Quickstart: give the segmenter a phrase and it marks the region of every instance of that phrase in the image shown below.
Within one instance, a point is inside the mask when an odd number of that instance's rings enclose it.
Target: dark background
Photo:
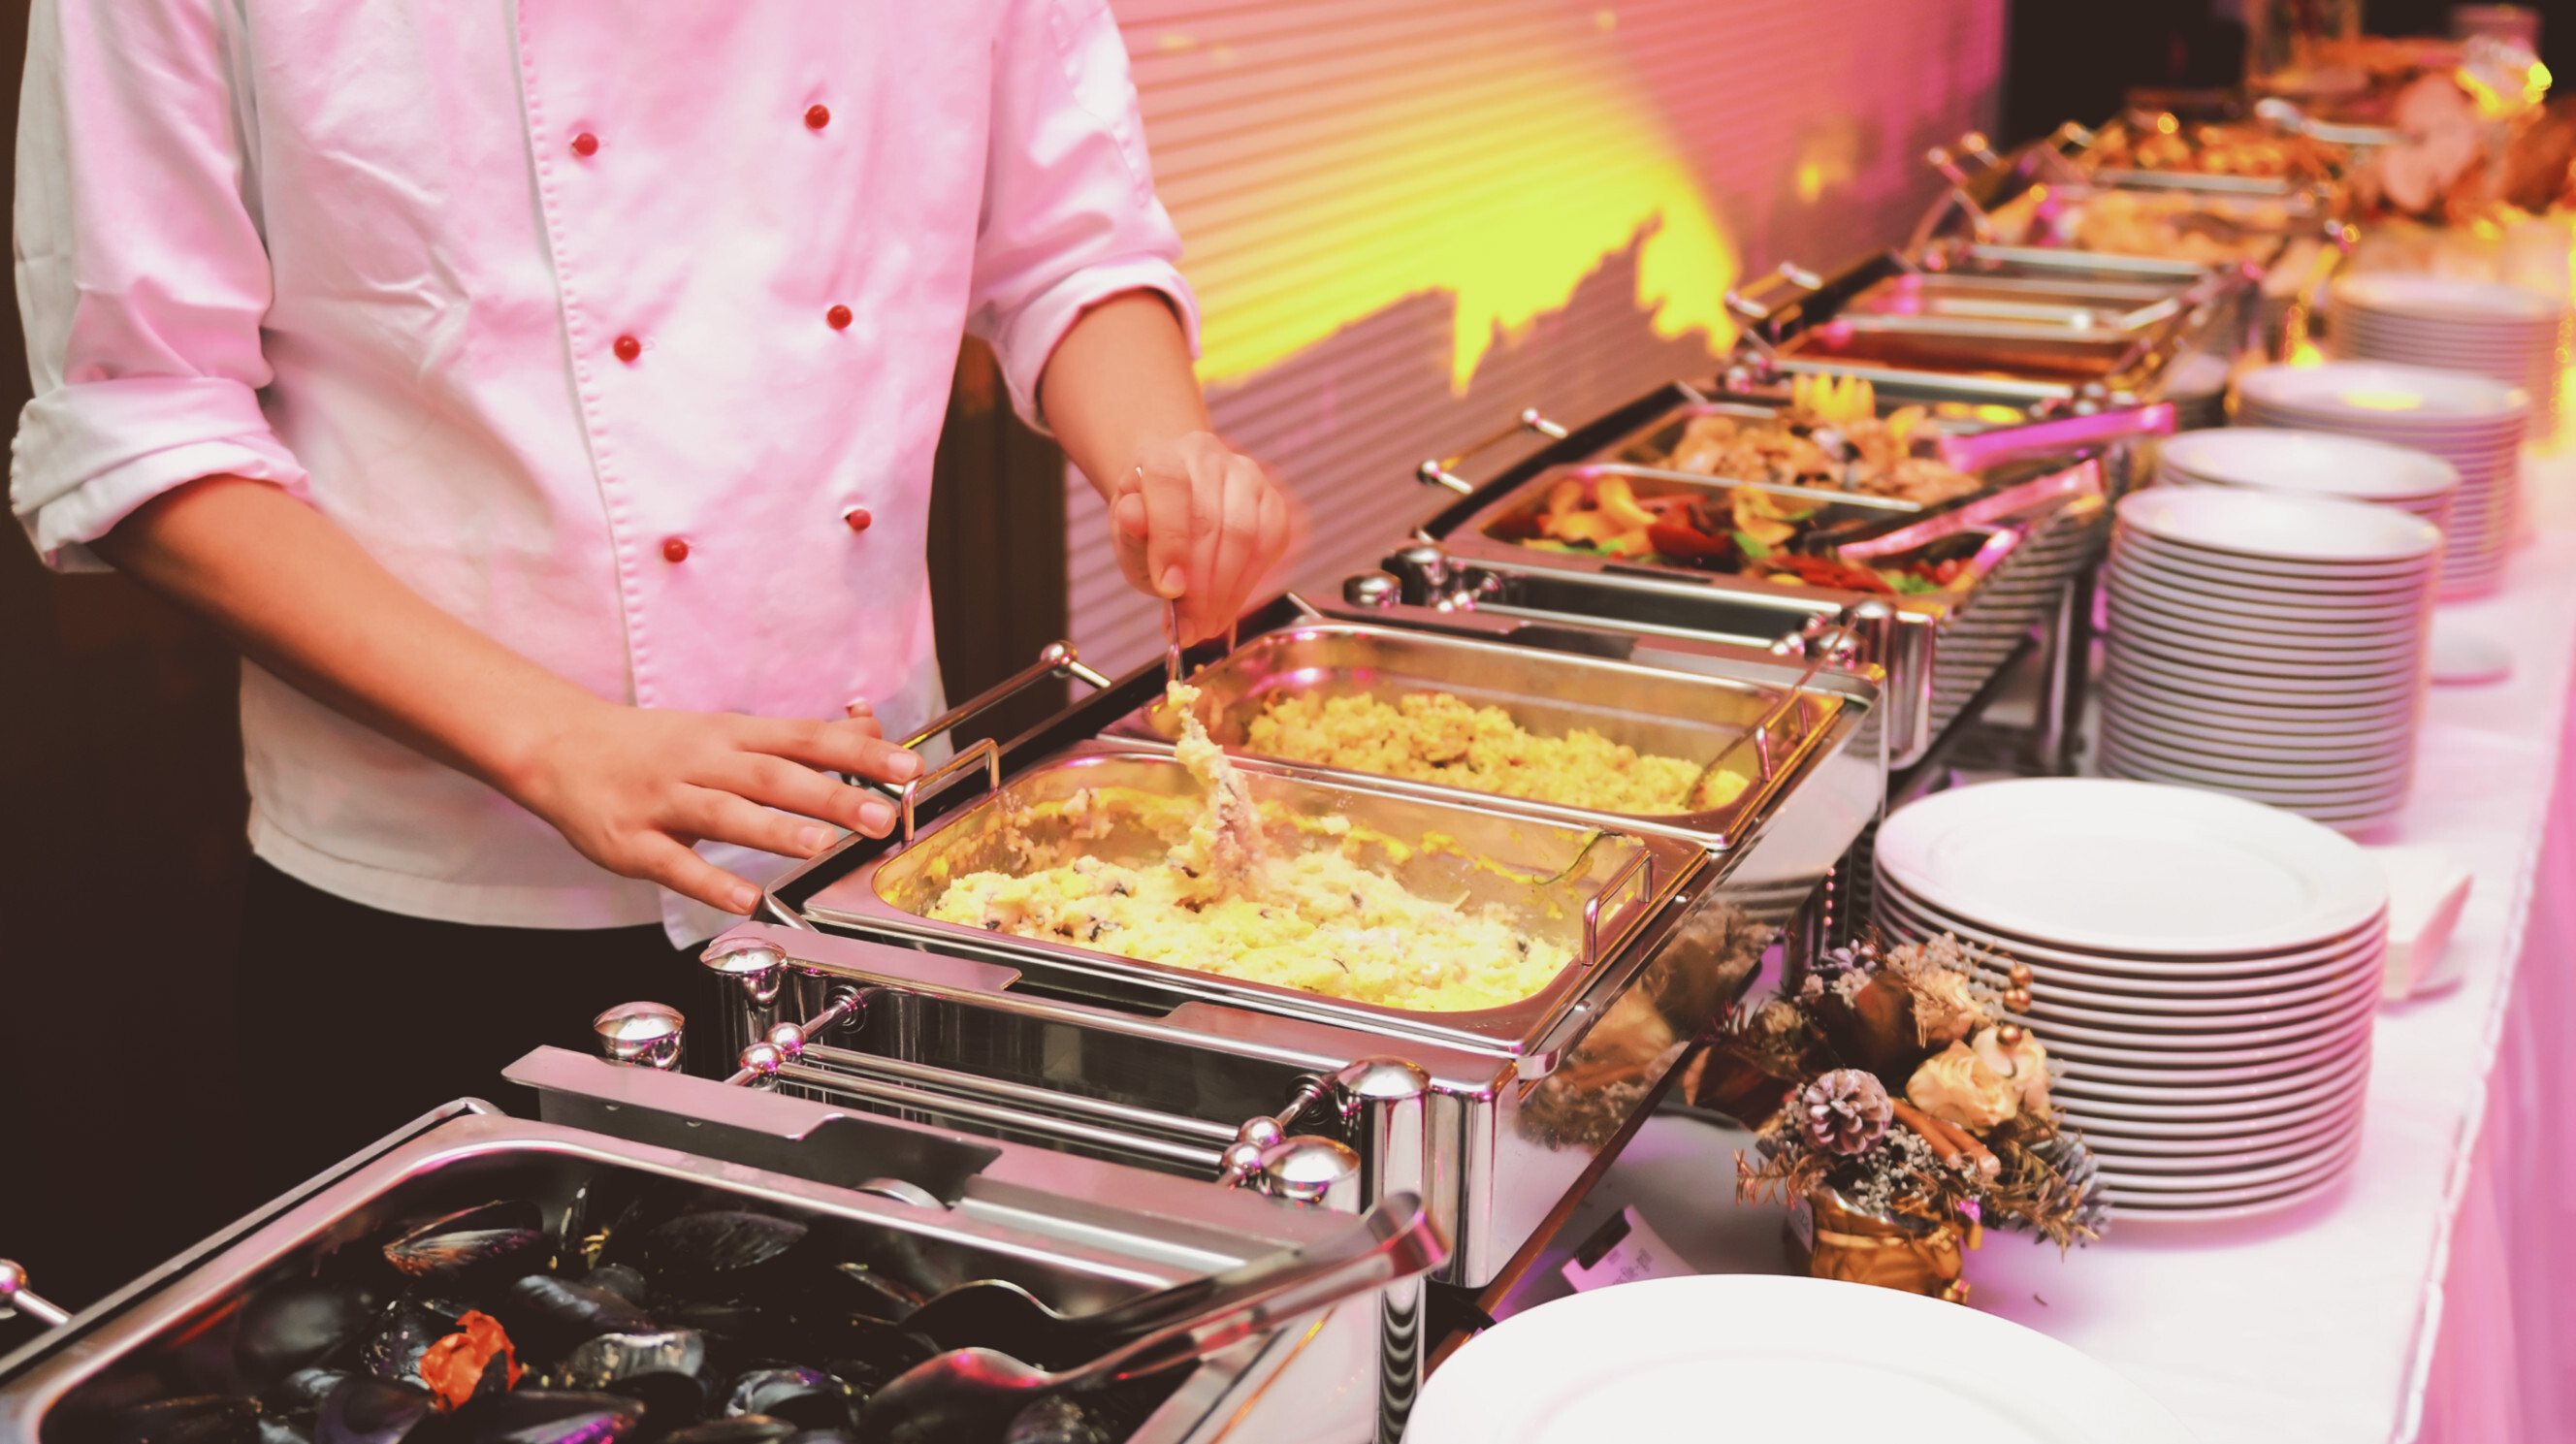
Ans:
[[[194,620],[115,575],[52,576],[16,538],[0,538],[0,1254],[26,1263],[40,1289],[73,1307],[99,1296],[253,1205],[235,1162],[245,1127],[234,1098],[230,983],[245,959],[236,940],[245,817],[231,649]],[[973,346],[962,356],[941,448],[930,552],[944,672],[952,698],[963,698],[1021,666],[1065,629],[1061,458],[999,405],[990,357]],[[2242,33],[2210,18],[2206,5],[2157,0],[2108,5],[2018,0],[2012,11],[2001,131],[2009,141],[2113,114],[2127,88],[2226,84],[2238,70]],[[0,415],[14,418],[28,391],[14,305],[0,307]],[[2371,29],[2389,33],[2441,30],[2447,6],[2427,0],[2372,0]],[[2544,7],[2544,59],[2576,87],[2576,0]],[[0,0],[0,66],[14,78],[24,46],[26,8]],[[0,1349],[29,1331],[20,1321],[0,1324]],[[1,122],[14,129],[14,85]]]

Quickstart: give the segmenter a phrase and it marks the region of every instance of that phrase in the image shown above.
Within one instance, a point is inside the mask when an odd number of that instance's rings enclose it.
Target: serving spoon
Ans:
[[[1066,1318],[1017,1289],[952,1289],[906,1318],[905,1329],[926,1334],[949,1349],[894,1379],[871,1395],[860,1412],[857,1433],[864,1444],[913,1444],[996,1436],[1018,1412],[1045,1394],[1098,1388],[1203,1358],[1303,1313],[1438,1268],[1449,1250],[1416,1194],[1396,1193],[1379,1202],[1344,1232],[1308,1248],[1285,1250],[1233,1270],[1149,1295],[1086,1318]],[[1009,1343],[1043,1357],[1067,1357],[1065,1350],[1102,1348],[1090,1361],[1050,1372],[996,1346],[957,1344],[968,1338]]]

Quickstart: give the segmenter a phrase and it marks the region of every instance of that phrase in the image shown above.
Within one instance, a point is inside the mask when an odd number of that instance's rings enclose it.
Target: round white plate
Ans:
[[[2417,426],[2442,430],[2476,422],[2500,423],[2526,414],[2530,399],[2514,389],[2483,378],[2434,369],[2377,362],[2331,362],[2313,367],[2271,366],[2248,372],[2239,381],[2240,395],[2263,411],[2301,412],[2358,422],[2374,431]]]
[[[2463,331],[2504,324],[2553,336],[2565,315],[2565,307],[2531,291],[2502,283],[2406,272],[2348,274],[2331,288],[2331,303],[2339,313],[2346,307],[2365,314],[2375,313],[2417,322],[2445,331]]]
[[[2124,526],[2115,530],[2110,553],[2128,571],[2165,572],[2248,591],[2258,600],[2291,593],[2293,598],[2401,596],[2436,566],[2432,552],[2400,561],[2347,564],[2264,558],[2235,558],[2223,553],[2189,546]],[[2218,488],[2182,488],[2148,492],[2140,495],[2266,495]],[[2389,514],[2420,525],[2421,518],[2383,508]],[[2285,504],[2309,505],[2312,499],[2283,497]],[[2338,506],[2369,506],[2365,503],[2336,502]]]
[[[2360,786],[2379,779],[2393,783],[2413,768],[2413,752],[2406,748],[2355,758],[2309,758],[2290,750],[2230,749],[2192,735],[2167,735],[2114,723],[2104,728],[2104,746],[2139,760],[2204,770],[2258,784],[2272,784],[2292,788]]]
[[[2153,537],[2196,549],[2254,558],[2340,564],[2392,563],[2432,557],[2440,547],[2440,533],[2417,518],[2396,511],[2329,497],[2217,488],[2156,488],[2132,493],[2117,505],[2119,522]]]
[[[2124,627],[2116,615],[2110,634],[2130,649],[2179,665],[2261,677],[2292,677],[2350,682],[2359,685],[2397,681],[2412,682],[2423,669],[2423,647],[2410,638],[2406,644],[2360,652],[2310,650],[2302,654],[2252,643],[2231,644],[2172,634],[2134,618]]]
[[[2313,1100],[2300,1103],[2260,1101],[2250,1105],[2236,1105],[2236,1116],[2216,1116],[2218,1109],[2201,1112],[2178,1110],[2129,1110],[2149,1113],[2145,1119],[2122,1116],[2115,1106],[2085,1100],[2080,1106],[2083,1117],[2080,1127],[2087,1137],[2106,1132],[2120,1137],[2152,1140],[2236,1136],[2267,1128],[2291,1126],[2337,1114],[2350,1106],[2361,1091],[2348,1082],[2330,1087],[2309,1090]]]
[[[2278,947],[2216,950],[2065,946],[1964,919],[1951,910],[1916,895],[1882,866],[1877,876],[1879,901],[1899,911],[1899,920],[1957,933],[1962,941],[2016,957],[2045,975],[2053,963],[2081,970],[2101,970],[2149,979],[2156,989],[2204,987],[2219,991],[2238,990],[2231,978],[2246,978],[2266,987],[2311,980],[2310,974],[2335,974],[2355,964],[2356,954],[2381,946],[2385,936],[2385,907],[2374,908],[2351,927],[2340,927],[2316,941]],[[2331,906],[2340,915],[2344,910],[2338,902],[2319,904],[2318,911]],[[2340,880],[2331,887],[2314,890],[2341,892]],[[2371,881],[2364,877],[2351,885],[2364,888]],[[2306,885],[2284,885],[2284,894]]]
[[[1968,1308],[1890,1289],[1804,1278],[1735,1274],[1642,1281],[1578,1294],[1533,1308],[1475,1336],[1426,1381],[1405,1432],[1407,1444],[1569,1444],[1711,1437],[1794,1438],[1817,1433],[1818,1400],[1830,1401],[1832,1438],[1920,1440],[1927,1444],[2172,1444],[2188,1432],[2163,1406],[2099,1362],[2034,1331]]]
[[[2414,730],[2403,724],[2377,727],[2361,732],[2324,731],[2306,734],[2286,729],[2268,733],[2215,725],[2208,717],[2182,722],[2154,710],[2152,696],[2144,706],[2125,691],[2106,691],[2100,700],[2104,723],[2126,734],[2159,742],[2167,747],[2192,747],[2212,755],[2254,760],[2350,764],[2380,762],[2407,755],[2414,745]]]
[[[2064,1026],[2142,1037],[2176,1034],[2205,1035],[2212,1033],[2239,1034],[2261,1029],[2305,1025],[2350,1007],[2354,990],[2342,983],[2320,986],[2296,1001],[2268,996],[2221,1000],[2199,999],[2196,1006],[2135,1008],[2070,993],[2038,978],[2034,972],[2033,1003],[2025,1015],[2044,1043]]]
[[[2430,639],[2428,673],[2434,684],[2450,686],[2481,685],[2507,679],[2513,670],[2513,652],[2494,638],[2457,623],[2447,624],[2437,615]]]
[[[2339,698],[2289,699],[2214,698],[2176,695],[2152,684],[2153,679],[2141,679],[2141,685],[2123,687],[2122,699],[2170,715],[2178,711],[2193,718],[2205,717],[2247,730],[2315,727],[2321,731],[2362,731],[2381,727],[2412,726],[2419,709],[2420,698],[2408,698],[2379,708],[2358,708]]]
[[[2185,1168],[2166,1169],[2140,1165],[2114,1169],[2105,1165],[2100,1175],[2117,1199],[2122,1193],[2159,1194],[2167,1202],[2178,1202],[2182,1197],[2255,1188],[2307,1180],[2343,1165],[2358,1149],[2361,1131],[2357,1125],[2342,1139],[2330,1142],[2305,1156],[2267,1165],[2202,1171]]]
[[[2179,1226],[2247,1220],[2278,1214],[2306,1204],[2343,1186],[2348,1177],[2349,1158],[2342,1165],[2322,1176],[2277,1192],[2266,1189],[2237,1190],[2231,1193],[2204,1196],[2226,1201],[2159,1207],[2148,1204],[2124,1204],[2114,1197],[2111,1210],[2113,1217],[2137,1226],[2169,1222]]]
[[[2347,778],[2283,778],[2220,770],[2215,765],[2174,763],[2132,749],[2104,746],[2099,762],[2105,775],[2211,789],[2283,808],[2353,808],[2368,805],[2393,806],[2402,801],[2412,782],[2412,768],[2376,769]]]
[[[2088,1129],[2097,1126],[2162,1137],[2167,1130],[2244,1128],[2330,1110],[2366,1086],[2367,1058],[2358,1058],[2342,1068],[2312,1079],[2288,1079],[2271,1091],[2235,1099],[2196,1101],[2159,1094],[2151,1101],[2104,1097],[2097,1093],[2069,1094],[2065,1085],[2054,1086],[2052,1096],[2066,1115]]]
[[[2325,1106],[2304,1111],[2297,1116],[2220,1125],[2220,1131],[2129,1133],[2114,1121],[2085,1126],[2081,1131],[2087,1143],[2117,1154],[2140,1157],[2189,1157],[2196,1149],[2206,1156],[2312,1143],[2321,1135],[2351,1126],[2352,1116],[2362,1108],[2363,1096],[2359,1090],[2352,1090]]]
[[[2060,1039],[2051,1050],[2052,1058],[2064,1064],[2070,1076],[2145,1085],[2168,1082],[2184,1086],[2210,1086],[2275,1077],[2317,1066],[2352,1048],[2356,1034],[2367,1034],[2373,1009],[2364,1009],[2357,1019],[2301,1039],[2270,1046],[2188,1053],[2173,1050],[2091,1045]]]
[[[2103,576],[2115,591],[2134,588],[2146,602],[2187,617],[2231,624],[2240,621],[2277,630],[2287,624],[2301,631],[2312,629],[2377,636],[2398,633],[2428,608],[2435,583],[2429,578],[2408,581],[2401,589],[2377,594],[2258,590],[2193,575],[2179,569],[2135,565],[2133,556],[2115,550]]]
[[[2068,1078],[2096,1087],[2112,1085],[2146,1089],[2196,1090],[2255,1085],[2277,1089],[2286,1081],[2299,1080],[2346,1059],[2353,1052],[2366,1050],[2367,1029],[2360,1029],[2355,1036],[2305,1054],[2290,1053],[2277,1058],[2207,1067],[2182,1067],[2151,1060],[2103,1061],[2069,1055],[2060,1057]]]
[[[2461,479],[2457,469],[2443,459],[2421,451],[2341,434],[2240,427],[2185,433],[2164,442],[2159,464],[2202,483],[2272,490],[2313,492],[2387,504],[2443,496],[2457,490]]]
[[[2111,620],[2114,626],[2141,627],[2178,639],[2281,649],[2301,648],[2313,655],[2368,658],[2388,655],[2417,643],[2422,629],[2419,611],[2410,611],[2401,621],[2382,621],[2363,626],[2332,626],[2333,618],[2310,616],[2297,620],[2233,615],[2212,610],[2204,603],[2188,606],[2168,603],[2141,592],[2132,581],[2125,579],[2112,591]]]
[[[2233,1143],[2214,1140],[2137,1142],[2104,1136],[2093,1150],[2103,1169],[2126,1176],[2201,1180],[2215,1174],[2307,1165],[2333,1153],[2359,1125],[2358,1104],[2348,1112],[2292,1135]],[[2094,1135],[2087,1135],[2088,1146],[2093,1146]]]
[[[2370,1063],[2369,1049],[2362,1048],[2342,1057],[2320,1060],[2311,1067],[2265,1078],[2232,1083],[2196,1084],[2158,1077],[2142,1083],[2113,1078],[2089,1081],[2070,1078],[2055,1084],[2052,1092],[2072,1117],[2097,1103],[2167,1110],[2176,1118],[2194,1116],[2193,1110],[2230,1109],[2287,1098],[2307,1098],[2326,1088],[2357,1088],[2365,1085]]]
[[[2153,690],[2215,700],[2278,706],[2294,702],[2325,707],[2340,713],[2361,712],[2374,714],[2411,705],[2423,685],[2420,674],[2408,673],[2366,683],[2346,679],[2275,676],[2193,663],[2176,663],[2129,644],[2113,633],[2104,644],[2109,669],[2130,674],[2130,679]]]
[[[2306,1051],[2319,1037],[2339,1035],[2380,1004],[2376,995],[2344,1000],[2340,1006],[2314,1016],[2284,1021],[2274,1025],[2221,1031],[2217,1022],[2204,1029],[2150,1029],[2117,1025],[2102,1027],[2031,1016],[2029,1025],[2053,1055],[2080,1056],[2079,1051],[2114,1064],[2124,1058],[2166,1060],[2177,1066],[2199,1066],[2223,1058],[2259,1061],[2256,1055],[2276,1050]]]

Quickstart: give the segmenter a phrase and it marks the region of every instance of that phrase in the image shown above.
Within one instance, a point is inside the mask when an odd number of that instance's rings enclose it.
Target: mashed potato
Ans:
[[[1694,804],[1683,797],[1705,762],[1641,754],[1588,729],[1576,728],[1561,738],[1534,736],[1498,706],[1475,707],[1448,693],[1410,693],[1390,705],[1366,694],[1330,698],[1279,696],[1246,729],[1250,750],[1278,758],[1551,803],[1640,816],[1670,815],[1719,807],[1734,801],[1748,785],[1746,777],[1723,769],[1711,775]]]

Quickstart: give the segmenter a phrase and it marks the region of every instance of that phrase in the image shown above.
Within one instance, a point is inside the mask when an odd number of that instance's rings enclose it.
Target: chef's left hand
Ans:
[[[1110,507],[1118,561],[1130,584],[1153,596],[1178,600],[1183,645],[1221,634],[1239,617],[1254,590],[1284,553],[1289,537],[1289,506],[1261,464],[1231,450],[1216,436],[1200,430],[1149,446],[1112,492]]]

